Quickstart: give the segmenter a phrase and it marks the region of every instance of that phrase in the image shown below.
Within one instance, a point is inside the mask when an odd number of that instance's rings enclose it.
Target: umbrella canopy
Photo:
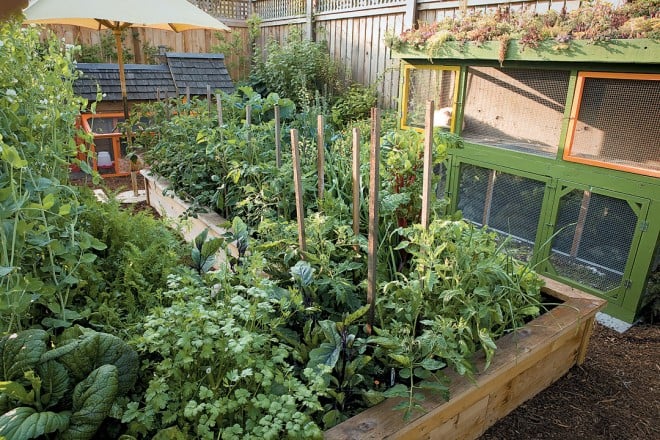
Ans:
[[[95,29],[107,28],[113,31],[116,40],[120,79],[125,115],[128,119],[128,109],[121,37],[121,32],[128,27],[142,27],[180,32],[185,30],[206,29],[230,31],[228,27],[223,23],[185,0],[38,0],[25,8],[24,13],[26,18],[25,23],[72,25]]]
[[[28,23],[59,24],[80,26],[94,29],[105,28],[114,29],[118,27],[143,27],[166,30],[172,30],[178,32],[195,29],[212,29],[230,31],[228,27],[220,21],[185,0],[38,0],[27,8],[24,12]]]

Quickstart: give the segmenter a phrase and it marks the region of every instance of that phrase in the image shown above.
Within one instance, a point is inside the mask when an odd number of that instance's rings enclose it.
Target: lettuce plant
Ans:
[[[51,433],[51,438],[73,440],[87,440],[93,438],[104,419],[108,416],[113,405],[118,397],[126,394],[134,386],[137,376],[138,362],[137,353],[120,339],[112,335],[79,328],[69,330],[58,345],[45,330],[37,329],[26,330],[4,336],[0,341],[0,437],[16,440],[27,440]]]

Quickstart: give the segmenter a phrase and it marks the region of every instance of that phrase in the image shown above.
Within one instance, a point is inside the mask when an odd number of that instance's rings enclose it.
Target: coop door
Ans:
[[[546,182],[530,177],[522,176],[466,163],[461,163],[460,168],[458,198],[458,209],[462,211],[464,218],[480,226],[487,226],[501,235],[509,238],[507,248],[517,258],[523,261],[530,261],[533,255],[542,207],[544,202]]]
[[[551,273],[596,290],[606,295],[612,300],[621,299],[629,283],[628,277],[645,223],[649,201],[629,196],[621,199],[621,195],[590,189],[563,185],[559,187],[557,207],[548,265]]]
[[[404,86],[401,127],[423,129],[425,124],[426,104],[428,100],[433,100],[435,109],[437,125],[455,131],[455,116],[456,98],[458,91],[458,73],[460,68],[456,66],[420,66],[404,65]]]
[[[578,76],[576,87],[576,98],[573,105],[564,154],[565,160],[652,176],[660,177],[660,87],[660,75],[582,72]]]
[[[466,141],[479,144],[552,157],[556,157],[559,146],[570,76],[570,71],[531,69],[516,69],[485,67],[469,67],[467,76],[466,97],[462,135]]]

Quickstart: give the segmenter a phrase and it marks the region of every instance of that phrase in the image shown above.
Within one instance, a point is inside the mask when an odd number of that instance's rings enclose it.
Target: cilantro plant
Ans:
[[[287,316],[278,305],[278,301],[287,293],[261,275],[261,256],[257,254],[243,261],[234,275],[230,270],[210,275],[207,282],[187,277],[171,277],[169,290],[165,294],[173,301],[169,307],[154,308],[141,327],[143,333],[136,341],[137,350],[155,360],[144,371],[149,383],[142,402],[130,402],[122,418],[129,424],[134,435],[172,426],[185,436],[203,439],[248,439],[321,438],[322,433],[310,416],[321,408],[317,398],[324,392],[320,379],[313,376],[311,370],[297,371],[289,361],[290,353],[286,346],[272,336],[271,330],[286,321]]]

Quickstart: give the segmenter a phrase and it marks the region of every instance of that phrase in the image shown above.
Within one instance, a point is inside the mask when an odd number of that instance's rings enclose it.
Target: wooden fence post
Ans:
[[[368,261],[367,259],[368,270],[367,303],[370,307],[367,318],[367,333],[371,334],[375,317],[375,307],[377,287],[377,251],[379,239],[378,234],[378,223],[379,189],[380,182],[379,173],[380,151],[380,110],[377,108],[372,108],[371,113],[371,133],[370,166],[369,203],[368,244]]]
[[[434,101],[428,100],[426,106],[425,129],[423,167],[422,207],[421,212],[421,224],[424,229],[428,229],[430,219],[431,197],[431,188],[433,168],[433,123]]]
[[[403,29],[406,30],[413,29],[416,23],[417,13],[417,0],[406,0],[405,11],[403,21]]]
[[[304,225],[303,189],[302,187],[301,172],[298,143],[298,131],[295,129],[291,129],[291,143],[293,162],[293,173],[296,204],[297,221],[298,225],[299,245],[302,260],[306,251],[306,245]]]
[[[310,41],[315,41],[314,28],[314,6],[317,2],[313,0],[306,0],[305,5],[305,22],[304,26],[306,38]]]

